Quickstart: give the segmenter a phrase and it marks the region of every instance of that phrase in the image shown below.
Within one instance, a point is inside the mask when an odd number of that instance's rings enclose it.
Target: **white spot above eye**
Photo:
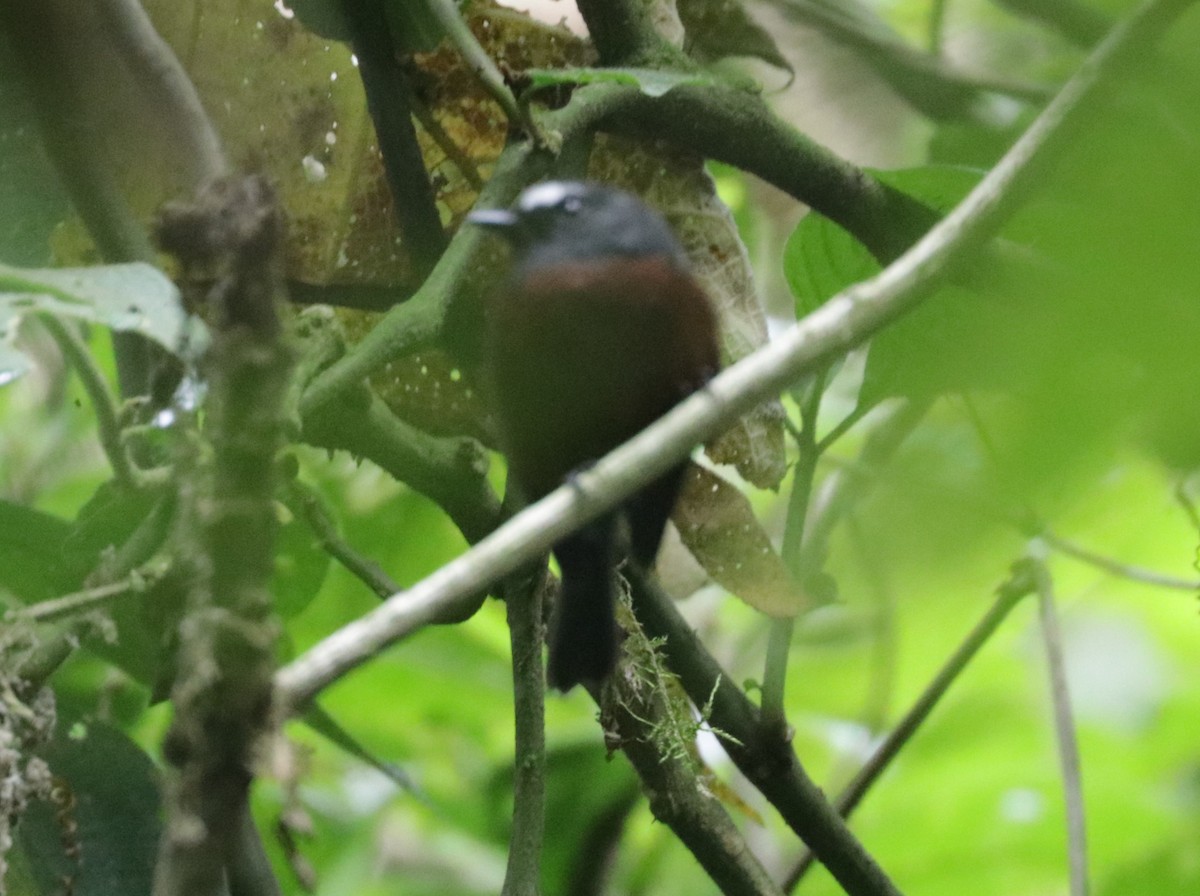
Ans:
[[[548,209],[561,206],[570,211],[578,211],[581,190],[580,184],[562,181],[547,181],[528,188],[520,197],[518,208],[520,212],[531,212],[541,209]]]

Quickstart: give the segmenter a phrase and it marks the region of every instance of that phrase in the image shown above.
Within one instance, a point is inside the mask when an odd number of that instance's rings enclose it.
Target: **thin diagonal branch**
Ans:
[[[1020,601],[1033,590],[1034,584],[1028,570],[1023,566],[1015,566],[1010,580],[1000,587],[997,599],[938,672],[914,704],[887,736],[852,780],[833,802],[841,817],[848,817],[928,717],[949,689]],[[790,892],[808,871],[816,857],[812,850],[806,850],[789,874],[784,889]]]
[[[325,551],[378,596],[384,598],[400,590],[400,586],[373,560],[360,554],[342,538],[321,497],[314,489],[299,482],[291,482],[288,489],[290,502],[308,524],[318,541],[319,547]]]
[[[1149,585],[1194,593],[1200,589],[1200,580],[1179,578],[1147,568],[1121,562],[1089,550],[1044,529],[1038,531],[1037,537],[1053,550],[1116,576]]]
[[[1039,617],[1045,650],[1057,745],[1062,777],[1066,815],[1071,896],[1087,896],[1089,891],[1086,824],[1083,797],[1080,755],[1071,706],[1061,628],[1056,608],[1053,579],[1044,563],[1035,559],[1032,563],[1039,602]]]

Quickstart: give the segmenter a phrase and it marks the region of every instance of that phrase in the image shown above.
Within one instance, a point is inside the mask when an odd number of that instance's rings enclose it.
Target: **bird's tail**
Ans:
[[[554,550],[562,575],[562,587],[551,639],[547,674],[549,685],[565,693],[578,683],[598,683],[612,671],[616,658],[616,624],[614,616],[615,572],[614,519],[606,518],[592,524],[556,545]]]

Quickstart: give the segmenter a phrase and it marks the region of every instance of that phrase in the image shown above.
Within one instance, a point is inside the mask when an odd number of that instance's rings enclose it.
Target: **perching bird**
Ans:
[[[500,440],[516,483],[528,499],[535,501],[651,423],[715,374],[719,363],[714,312],[704,292],[689,271],[683,250],[663,218],[633,194],[599,184],[580,182],[544,182],[522,192],[513,209],[472,212],[468,220],[504,235],[514,251],[511,273],[485,303],[484,366],[493,393]],[[616,654],[614,603],[618,557],[616,512],[598,520],[553,546],[562,576],[562,590],[550,641],[548,682],[564,692],[579,682],[599,682],[613,670]],[[628,500],[620,510],[628,521],[632,559],[646,568],[652,564],[680,486],[682,464]]]

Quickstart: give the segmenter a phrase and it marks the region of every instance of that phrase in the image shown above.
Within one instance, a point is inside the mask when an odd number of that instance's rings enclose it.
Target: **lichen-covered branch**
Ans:
[[[719,800],[699,784],[697,763],[683,752],[662,750],[655,728],[670,712],[662,690],[641,682],[634,683],[622,676],[613,676],[604,706],[604,720],[607,737],[624,752],[637,772],[655,818],[669,827],[703,867],[719,890],[727,896],[770,896],[781,892],[749,848],[742,835]]]
[[[181,522],[175,548],[193,583],[180,633],[180,674],[171,693],[176,713],[163,750],[175,770],[166,788],[167,819],[155,874],[155,896],[222,893],[229,871],[244,868],[246,853],[243,824],[257,740],[269,727],[277,624],[268,587],[273,568],[277,518],[274,502],[276,454],[281,442],[283,408],[293,359],[276,311],[284,299],[280,258],[281,218],[270,190],[259,177],[221,181],[202,191],[195,202],[165,210],[159,238],[184,266],[207,265],[220,272],[208,295],[214,326],[213,344],[205,361],[210,387],[203,434],[184,434],[179,469]]]

